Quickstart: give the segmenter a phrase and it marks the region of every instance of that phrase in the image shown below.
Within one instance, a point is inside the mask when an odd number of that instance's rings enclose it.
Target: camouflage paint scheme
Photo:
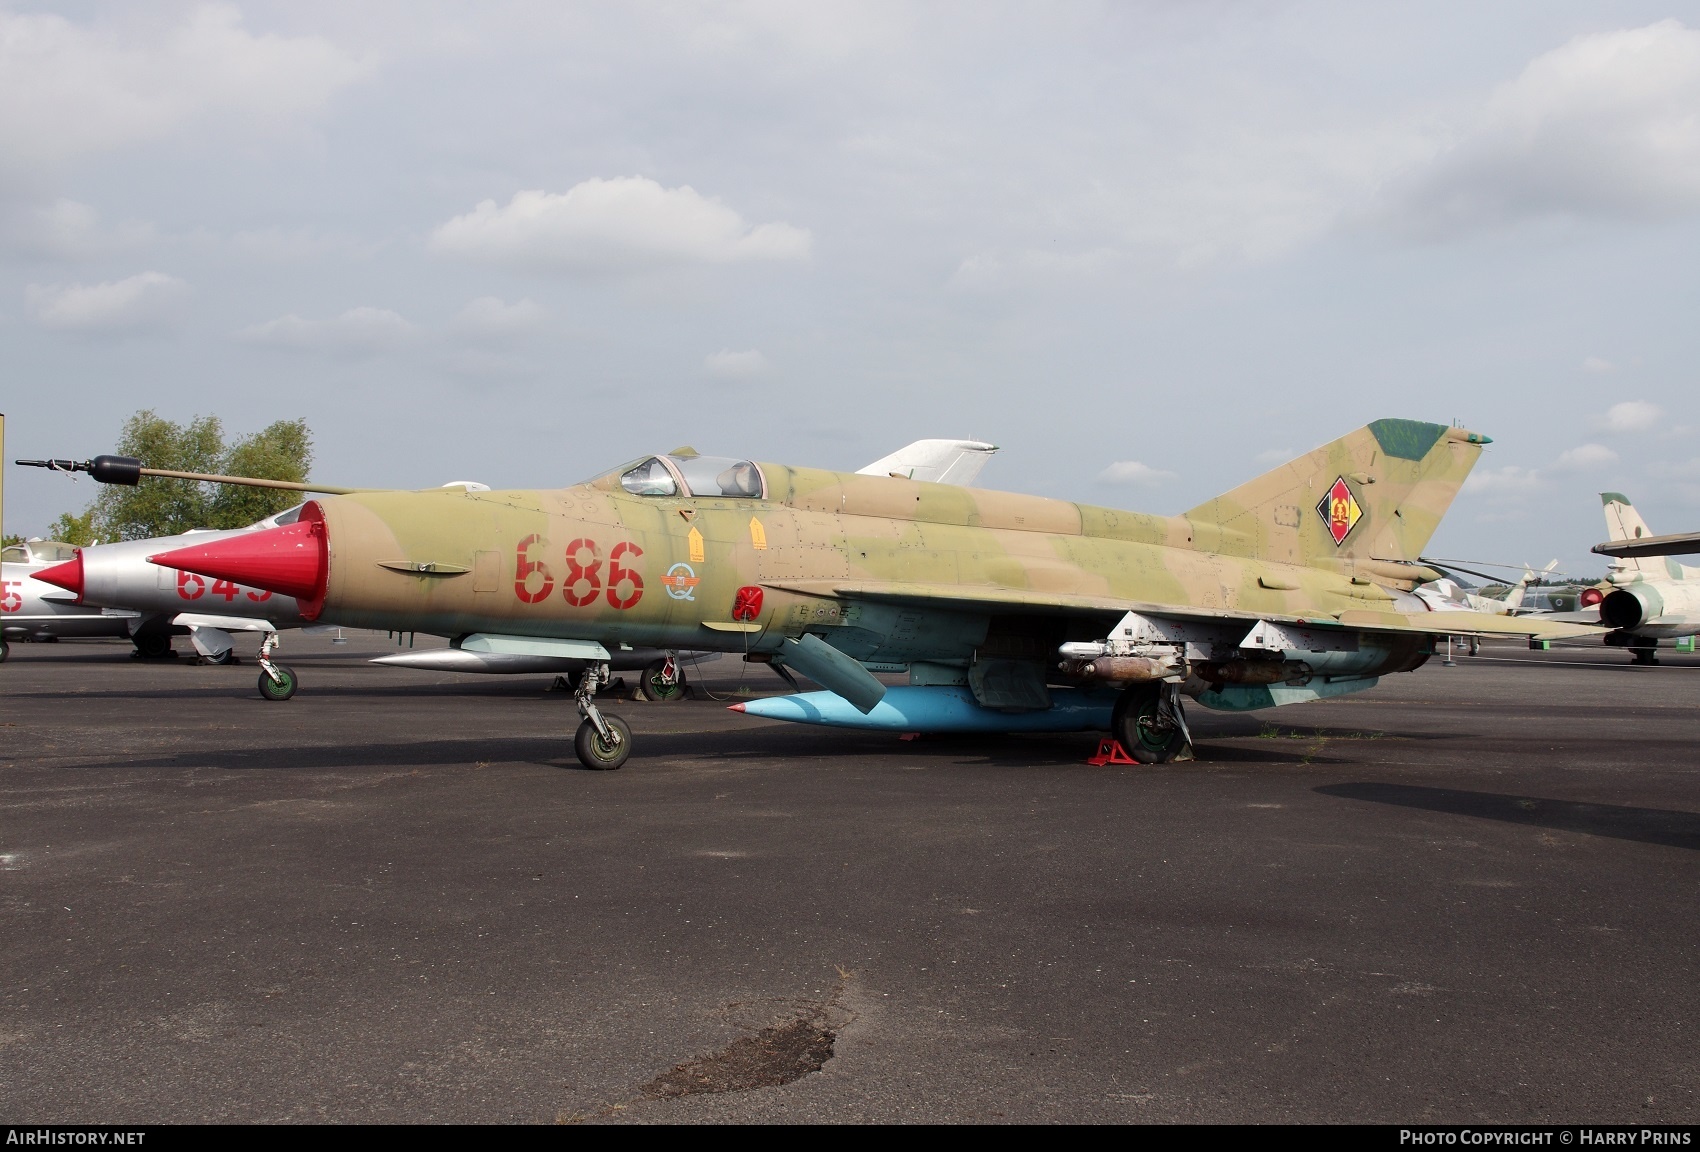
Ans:
[[[1409,590],[1437,573],[1414,564],[1487,441],[1465,430],[1407,420],[1380,420],[1178,516],[1163,517],[1023,495],[762,463],[765,494],[758,498],[632,495],[621,487],[621,471],[556,491],[368,492],[321,499],[309,505],[324,522],[329,561],[320,619],[340,625],[460,636],[473,633],[583,639],[604,644],[772,653],[788,638],[812,631],[852,658],[870,663],[957,666],[997,658],[1031,664],[1049,680],[1059,642],[1102,637],[1129,610],[1192,620],[1298,622],[1360,633],[1382,659],[1364,675],[1416,667],[1432,649],[1431,636],[1452,634],[1562,635],[1581,629],[1453,611],[1435,620]],[[744,587],[762,588],[762,607],[753,621],[733,619],[734,600]],[[1327,495],[1340,483],[1354,504],[1332,520]]]

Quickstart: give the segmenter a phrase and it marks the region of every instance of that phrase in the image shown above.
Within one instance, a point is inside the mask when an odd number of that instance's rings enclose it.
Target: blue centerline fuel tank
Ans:
[[[1113,690],[1050,689],[1054,706],[1045,710],[1008,712],[980,707],[967,687],[941,686],[902,686],[888,688],[883,697],[866,716],[835,692],[819,691],[749,701],[729,706],[731,710],[758,717],[819,725],[894,732],[969,733],[1071,732],[1109,729],[1112,709],[1120,693]]]

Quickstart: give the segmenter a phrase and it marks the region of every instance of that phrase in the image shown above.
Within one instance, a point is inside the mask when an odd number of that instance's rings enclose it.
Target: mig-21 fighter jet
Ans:
[[[1380,676],[1420,667],[1442,635],[1582,635],[1587,627],[1471,612],[1435,612],[1411,590],[1442,575],[1417,560],[1488,439],[1460,428],[1408,420],[1379,420],[1178,516],[1157,516],[1012,493],[700,455],[688,447],[627,463],[582,483],[555,490],[359,492],[308,501],[297,523],[153,556],[153,564],[295,597],[305,617],[336,625],[450,635],[472,651],[546,651],[587,661],[578,689],[577,757],[589,768],[619,768],[634,747],[630,727],[595,704],[612,653],[623,644],[724,651],[803,673],[827,691],[786,698],[796,720],[912,731],[1109,730],[1136,760],[1159,763],[1191,754],[1182,698],[1219,710],[1250,710],[1370,689]],[[888,686],[868,669],[908,668],[909,685]]]

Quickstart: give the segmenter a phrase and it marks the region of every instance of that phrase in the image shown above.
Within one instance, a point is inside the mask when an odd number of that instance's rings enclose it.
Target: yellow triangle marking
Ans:
[[[753,549],[764,550],[768,548],[765,528],[758,518],[752,517],[749,525]]]
[[[702,563],[705,559],[704,537],[694,525],[688,533],[689,555],[690,561],[694,563]]]

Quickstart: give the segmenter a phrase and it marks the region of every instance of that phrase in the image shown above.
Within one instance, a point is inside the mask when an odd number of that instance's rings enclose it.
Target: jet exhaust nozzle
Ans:
[[[33,578],[65,589],[75,594],[79,603],[83,599],[84,587],[84,567],[82,550],[77,548],[74,559],[34,573]]]
[[[298,522],[204,544],[186,547],[147,557],[150,563],[295,597],[306,620],[316,619],[323,602],[328,576],[328,539],[317,501],[307,503]]]
[[[1604,624],[1618,630],[1633,629],[1664,614],[1664,605],[1657,591],[1643,585],[1632,585],[1610,591],[1600,602],[1601,619]]]

